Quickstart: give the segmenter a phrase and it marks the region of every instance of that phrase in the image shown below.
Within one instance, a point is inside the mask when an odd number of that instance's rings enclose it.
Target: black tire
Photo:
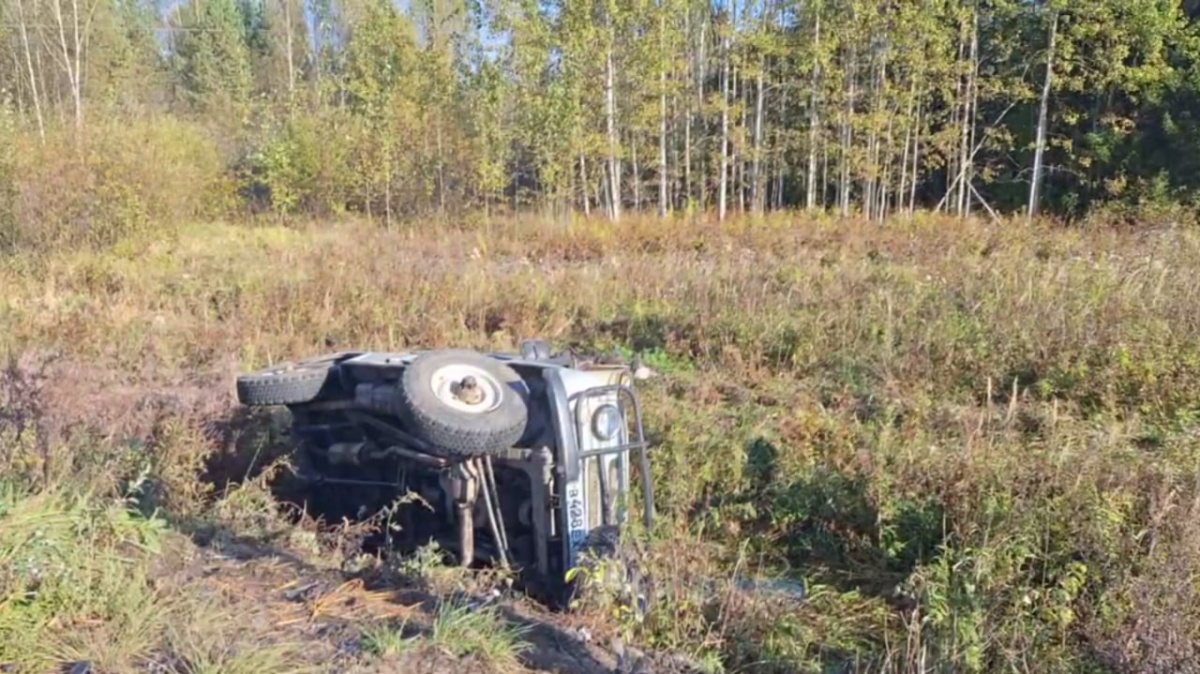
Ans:
[[[305,404],[327,397],[337,385],[336,377],[332,376],[334,370],[330,362],[316,362],[311,364],[284,363],[274,367],[242,375],[237,378],[237,392],[239,401],[246,406],[271,406]]]
[[[407,425],[408,431],[443,454],[470,457],[499,453],[515,445],[525,433],[529,415],[525,384],[517,372],[503,363],[475,352],[462,350],[447,350],[426,353],[417,357],[406,366],[400,382],[400,415]],[[460,410],[443,401],[433,390],[433,379],[440,370],[449,366],[464,366],[478,371],[496,385],[499,394],[496,406],[484,413]]]

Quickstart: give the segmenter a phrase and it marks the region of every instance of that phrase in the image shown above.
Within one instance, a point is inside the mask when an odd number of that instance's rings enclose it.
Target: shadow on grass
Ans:
[[[918,566],[935,560],[939,546],[944,542],[944,510],[934,498],[920,501],[900,499],[880,504],[872,493],[870,478],[828,465],[818,465],[800,475],[788,475],[779,467],[780,447],[760,436],[747,444],[744,472],[750,484],[739,491],[716,495],[693,506],[692,512],[697,515],[709,510],[740,514],[739,536],[760,541],[769,548],[771,556],[800,572],[843,591],[857,591],[867,596],[890,597],[897,583],[908,577]]]

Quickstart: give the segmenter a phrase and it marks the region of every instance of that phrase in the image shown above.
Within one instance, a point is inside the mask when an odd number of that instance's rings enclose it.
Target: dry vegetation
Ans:
[[[471,229],[430,228],[384,231],[355,224],[301,228],[206,225],[152,240],[135,235],[102,252],[77,250],[0,261],[0,351],[15,354],[0,395],[0,661],[43,672],[51,663],[87,659],[107,671],[240,672],[406,668],[455,662],[455,668],[599,671],[606,655],[589,648],[567,657],[545,645],[581,627],[563,617],[545,618],[515,599],[493,612],[468,610],[451,592],[488,584],[422,563],[359,558],[353,527],[330,531],[290,519],[270,501],[271,465],[283,445],[274,421],[236,411],[231,391],[236,370],[333,349],[458,345],[510,349],[520,337],[543,336],[558,346],[636,350],[663,375],[645,386],[661,520],[645,558],[658,590],[659,611],[640,625],[598,610],[581,621],[604,644],[610,637],[726,671],[1167,672],[1193,663],[1200,634],[1200,460],[1195,393],[1200,388],[1199,233],[1188,229],[1088,230],[926,219],[875,224],[836,223],[779,215],[763,221],[596,224],[509,222]],[[808,585],[804,602],[745,592],[734,578],[784,574]]]

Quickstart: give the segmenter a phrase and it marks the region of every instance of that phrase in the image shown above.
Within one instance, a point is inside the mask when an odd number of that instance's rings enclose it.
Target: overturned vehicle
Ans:
[[[286,406],[291,412],[299,477],[311,488],[317,511],[337,517],[360,517],[404,501],[409,505],[396,511],[397,529],[410,547],[436,542],[464,565],[491,564],[518,568],[524,577],[560,600],[573,589],[566,578],[582,559],[618,555],[620,535],[630,510],[635,474],[641,489],[641,514],[648,529],[653,522],[653,496],[644,434],[633,369],[623,362],[581,361],[570,354],[553,355],[545,341],[523,341],[519,354],[481,353],[464,350],[437,350],[400,353],[364,352],[338,353],[277,366],[237,377],[239,402],[249,406]]]

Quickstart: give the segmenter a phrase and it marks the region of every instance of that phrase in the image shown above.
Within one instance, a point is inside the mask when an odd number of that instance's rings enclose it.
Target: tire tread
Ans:
[[[330,381],[330,368],[304,368],[277,374],[268,374],[266,370],[238,377],[236,385],[238,398],[242,404],[250,406],[271,406],[309,403],[319,398],[326,389]]]

